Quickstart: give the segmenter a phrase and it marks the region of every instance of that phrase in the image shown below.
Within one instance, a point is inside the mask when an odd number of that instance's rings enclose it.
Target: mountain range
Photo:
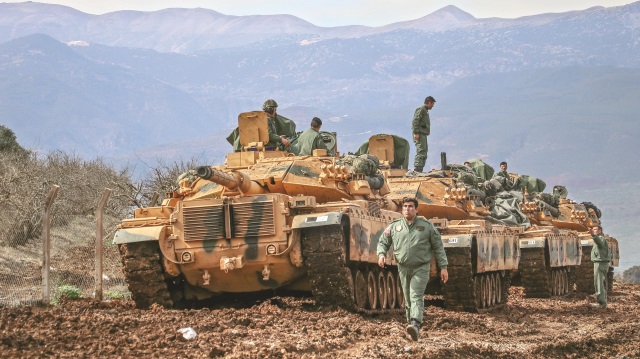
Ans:
[[[235,126],[238,113],[259,109],[266,98],[274,98],[279,104],[279,113],[296,121],[299,131],[306,129],[313,115],[326,120],[323,129],[338,133],[338,149],[343,153],[354,150],[374,133],[393,133],[409,139],[412,114],[428,94],[438,100],[432,112],[428,166],[439,166],[439,152],[446,152],[451,162],[480,157],[495,167],[502,159],[510,162],[509,170],[542,178],[549,185],[566,184],[573,199],[593,202],[603,209],[606,230],[621,239],[628,253],[634,253],[627,266],[640,264],[640,243],[631,241],[640,228],[634,219],[640,216],[640,172],[634,155],[639,152],[640,76],[640,2],[616,7],[531,16],[515,19],[478,19],[451,5],[415,20],[375,27],[353,26],[322,28],[290,15],[256,16],[231,16],[204,9],[169,9],[151,12],[124,11],[92,16],[64,6],[28,2],[0,4],[0,123],[12,129],[23,146],[45,151],[58,149],[75,152],[89,158],[99,156],[120,165],[152,166],[154,161],[199,156],[204,163],[219,164],[230,149],[224,138]]]

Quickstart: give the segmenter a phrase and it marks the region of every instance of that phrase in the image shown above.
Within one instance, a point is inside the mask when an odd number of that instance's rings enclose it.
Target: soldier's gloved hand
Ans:
[[[380,256],[378,261],[378,265],[382,268],[384,268],[384,267],[386,263],[386,258],[384,256]]]
[[[285,147],[289,147],[291,144],[291,143],[285,136],[281,136],[282,143]]]

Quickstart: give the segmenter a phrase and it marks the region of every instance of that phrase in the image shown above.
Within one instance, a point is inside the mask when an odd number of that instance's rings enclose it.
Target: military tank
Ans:
[[[400,217],[396,203],[386,198],[389,188],[375,166],[368,166],[376,171],[368,174],[354,163],[343,163],[336,157],[326,156],[326,150],[315,150],[313,156],[295,156],[288,152],[263,148],[268,138],[266,116],[261,110],[240,114],[238,121],[240,150],[228,154],[224,165],[199,167],[180,176],[178,189],[168,194],[160,206],[136,209],[132,218],[123,220],[118,226],[113,242],[120,247],[126,280],[136,305],[144,309],[155,304],[170,308],[225,293],[250,293],[281,288],[310,291],[319,302],[370,313],[401,310],[403,302],[394,259],[390,253],[387,259],[391,266],[381,270],[377,265],[376,247],[380,235],[390,222]],[[331,149],[338,154],[334,137]]]
[[[442,169],[424,174],[409,172],[407,168],[406,140],[393,135],[379,134],[371,137],[366,146],[360,146],[359,153],[367,153],[377,155],[389,184],[390,192],[387,197],[394,201],[398,201],[407,196],[416,198],[418,202],[418,214],[430,220],[440,233],[448,260],[449,283],[442,286],[438,279],[436,264],[432,260],[431,277],[425,293],[443,296],[445,305],[447,309],[481,312],[506,304],[510,285],[511,272],[517,269],[520,258],[519,238],[524,228],[511,226],[491,218],[490,207],[486,204],[491,201],[483,192],[466,185],[466,181],[475,179],[463,174],[472,174],[463,166],[446,164],[446,155],[442,155]]]
[[[568,198],[567,199],[568,191],[565,186],[555,186],[552,195],[543,197],[539,212],[541,212],[543,208],[548,210],[548,213],[539,215],[546,216],[550,215],[553,226],[563,229],[569,229],[577,232],[581,246],[581,261],[575,271],[575,277],[576,289],[581,292],[588,293],[595,293],[594,283],[593,264],[590,256],[594,243],[590,233],[590,228],[600,225],[601,212],[595,205],[589,202],[578,203]],[[605,235],[612,258],[607,280],[607,286],[610,292],[612,288],[614,270],[619,264],[619,249],[617,240],[609,235]]]

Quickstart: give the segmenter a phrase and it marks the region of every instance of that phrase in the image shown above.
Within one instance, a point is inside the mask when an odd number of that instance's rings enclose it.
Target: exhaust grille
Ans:
[[[274,212],[274,204],[272,200],[267,201],[258,201],[246,203],[237,203],[233,204],[232,208],[234,228],[234,236],[242,238],[247,237],[268,236],[275,235]]]
[[[185,241],[202,240],[214,240],[223,239],[225,233],[223,209],[223,205],[210,205],[208,206],[186,207],[183,208],[183,217]]]
[[[228,232],[234,237],[240,238],[264,236],[270,236],[275,235],[274,204],[273,200],[267,200],[265,201],[256,201],[244,203],[235,203],[227,205],[221,204],[212,205],[183,207],[183,225],[185,241],[196,241],[225,239],[227,231],[225,229],[225,216],[229,216],[231,225]],[[225,212],[225,206],[229,207]]]

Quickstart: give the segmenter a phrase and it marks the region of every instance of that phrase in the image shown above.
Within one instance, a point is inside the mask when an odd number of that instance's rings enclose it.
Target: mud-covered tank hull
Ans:
[[[591,294],[595,293],[594,276],[594,268],[593,263],[591,260],[591,251],[594,245],[594,242],[589,233],[581,233],[580,237],[582,249],[582,260],[580,265],[576,270],[576,289],[581,292]],[[609,249],[612,256],[607,278],[607,285],[608,291],[612,291],[614,272],[614,267],[617,267],[619,262],[619,249],[617,240],[612,237],[606,236]]]
[[[483,220],[451,221],[444,219],[431,219],[434,224],[442,234],[442,239],[448,261],[449,282],[441,288],[443,293],[446,308],[454,310],[461,310],[473,312],[480,312],[506,304],[510,285],[510,273],[517,268],[520,260],[519,231],[500,225],[493,225]]]
[[[571,292],[575,283],[575,273],[581,262],[582,250],[580,240],[576,232],[550,227],[538,227],[524,232],[520,240],[522,255],[518,271],[521,283],[524,288],[526,297],[549,298],[547,297],[565,295]]]

